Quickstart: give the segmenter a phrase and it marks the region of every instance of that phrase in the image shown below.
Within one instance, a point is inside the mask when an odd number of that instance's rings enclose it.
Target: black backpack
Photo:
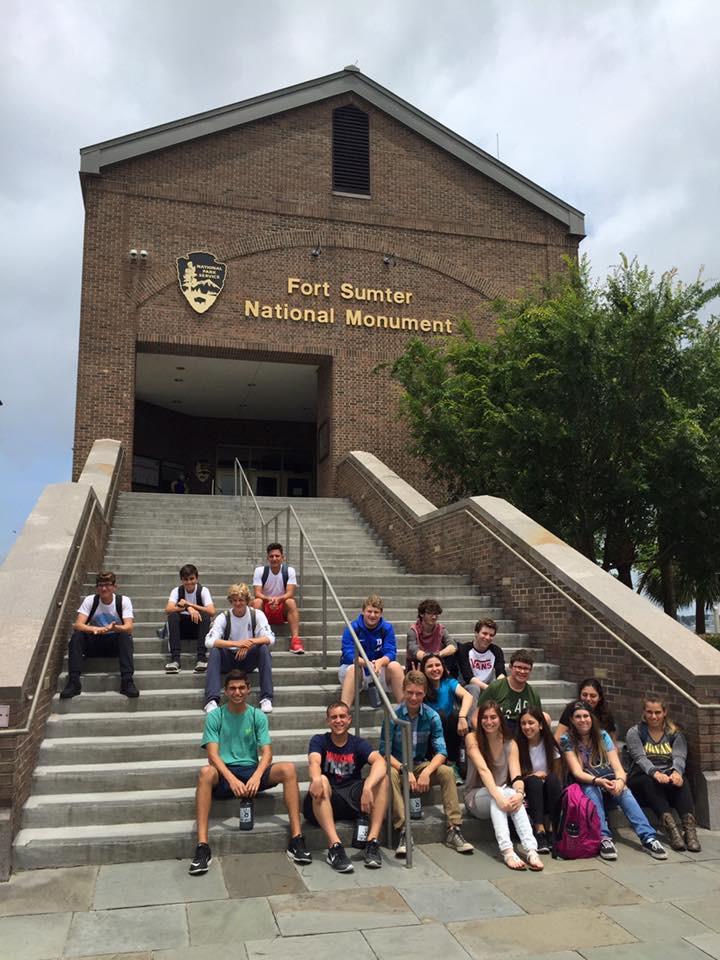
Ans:
[[[196,591],[196,603],[201,606],[203,605],[202,600],[202,592],[203,588],[201,584],[197,582],[195,593]],[[186,593],[184,585],[180,584],[178,588],[178,601],[182,600],[186,598]]]
[[[288,564],[283,561],[280,572],[282,576],[284,590],[287,586],[289,575]],[[270,565],[264,565],[261,581],[262,586],[265,585],[270,574]]]
[[[115,594],[115,605],[119,623],[122,624],[123,622],[122,603],[123,599],[122,595]],[[96,594],[93,599],[90,611],[87,620],[87,624],[91,621],[98,608],[100,602],[99,595]]]
[[[226,610],[225,615],[226,619],[223,640],[228,641],[230,637],[231,623],[231,610]],[[254,607],[249,607],[251,622],[251,635],[254,637],[256,626],[256,611]]]

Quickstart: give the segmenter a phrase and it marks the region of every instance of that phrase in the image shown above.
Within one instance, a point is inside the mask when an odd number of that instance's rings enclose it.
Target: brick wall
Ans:
[[[319,422],[329,420],[330,452],[317,471],[321,494],[333,494],[335,470],[344,453],[356,446],[371,450],[426,490],[425,473],[408,455],[404,430],[396,415],[397,391],[385,371],[373,373],[375,366],[395,360],[412,334],[398,331],[345,327],[344,309],[352,304],[337,295],[340,282],[413,291],[412,308],[396,311],[423,319],[468,318],[481,336],[492,336],[489,299],[508,294],[559,267],[562,255],[577,253],[577,242],[564,225],[357,98],[339,97],[116,165],[97,176],[83,176],[86,212],[75,447],[75,475],[102,423],[111,415],[115,435],[127,449],[123,487],[127,489],[133,460],[135,348],[315,363],[322,368]],[[372,199],[357,199],[332,195],[330,157],[332,108],[351,99],[370,113]],[[209,250],[229,265],[225,289],[209,312],[198,317],[184,300],[177,284],[175,258],[197,249]],[[335,326],[244,317],[245,298],[337,309]],[[323,302],[286,297],[287,276],[330,282],[333,295]],[[148,263],[129,263],[129,248],[148,249]],[[319,240],[323,255],[313,260],[309,251]],[[385,253],[395,254],[395,266],[382,265]]]
[[[548,660],[559,665],[564,680],[578,681],[592,675],[601,679],[614,714],[623,728],[638,722],[641,712],[640,697],[650,691],[666,700],[670,714],[682,725],[689,742],[690,774],[694,782],[699,812],[708,823],[706,784],[700,774],[720,770],[720,708],[698,709],[666,680],[672,680],[700,703],[717,703],[720,698],[720,672],[698,681],[691,677],[684,662],[658,651],[655,644],[644,643],[635,631],[610,624],[606,616],[528,552],[521,542],[511,542],[499,527],[482,520],[463,502],[430,513],[421,521],[380,482],[369,478],[350,455],[339,465],[337,493],[350,498],[366,519],[411,573],[465,574],[518,624],[518,630],[529,633],[533,646],[543,647]],[[617,636],[661,670],[666,679],[659,678],[621,643]]]

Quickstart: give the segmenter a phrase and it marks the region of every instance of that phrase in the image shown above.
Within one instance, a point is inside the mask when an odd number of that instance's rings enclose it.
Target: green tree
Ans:
[[[697,316],[705,304],[720,293],[720,284],[707,288],[701,279],[683,286],[670,271],[657,280],[651,272],[624,257],[603,284],[592,283],[588,262],[567,261],[565,272],[526,296],[493,304],[499,328],[494,342],[481,343],[466,324],[461,336],[443,345],[412,341],[391,372],[404,389],[402,412],[408,423],[414,452],[426,461],[433,477],[446,483],[452,497],[485,492],[505,497],[629,585],[639,550],[660,569],[663,582],[670,580],[673,563],[691,569],[685,530],[707,529],[709,525],[683,520],[677,506],[685,513],[697,506],[698,476],[702,476],[707,516],[715,522],[712,447],[717,428],[720,397],[704,384],[709,362],[717,363],[718,347],[712,326],[704,329]]]

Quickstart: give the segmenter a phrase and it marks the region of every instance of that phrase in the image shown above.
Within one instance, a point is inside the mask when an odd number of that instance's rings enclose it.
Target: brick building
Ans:
[[[397,389],[379,365],[395,359],[411,337],[453,337],[459,318],[468,318],[481,335],[491,336],[488,302],[558,269],[563,254],[575,255],[585,229],[582,214],[350,67],[333,75],[82,149],[80,174],[86,212],[74,464],[75,478],[96,436],[114,436],[126,445],[124,489],[163,490],[183,471],[192,492],[210,492],[213,483],[230,492],[233,461],[237,456],[260,494],[332,495],[338,461],[351,449],[369,450],[432,498],[420,465],[409,456],[397,414]]]

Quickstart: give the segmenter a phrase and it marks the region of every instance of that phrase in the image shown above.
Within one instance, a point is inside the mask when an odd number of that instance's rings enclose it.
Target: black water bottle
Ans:
[[[460,776],[465,780],[467,776],[467,759],[464,741],[461,741],[458,750],[458,757],[457,766]]]
[[[381,705],[381,699],[375,683],[370,683],[368,690],[368,698],[370,706],[375,709],[379,708]]]
[[[252,798],[246,798],[241,800],[239,810],[239,829],[243,831],[251,831],[254,826],[254,804]]]
[[[422,801],[421,794],[411,791],[409,799],[410,815],[410,820],[422,820],[423,818]]]
[[[352,841],[352,847],[363,850],[366,846],[369,830],[369,819],[366,813],[361,813],[356,820]]]

